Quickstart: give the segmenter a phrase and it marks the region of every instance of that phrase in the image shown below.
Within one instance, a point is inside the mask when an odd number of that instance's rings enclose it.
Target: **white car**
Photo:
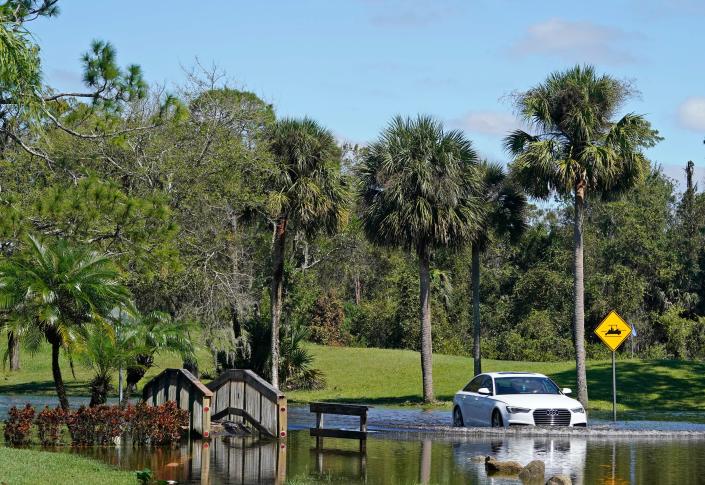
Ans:
[[[580,402],[566,396],[572,392],[567,388],[561,389],[550,379],[542,374],[518,372],[496,372],[481,374],[472,379],[461,391],[457,392],[454,398],[453,415],[453,426],[479,427],[483,426],[502,427],[531,425],[546,426],[578,426],[585,427],[587,423],[587,415]]]

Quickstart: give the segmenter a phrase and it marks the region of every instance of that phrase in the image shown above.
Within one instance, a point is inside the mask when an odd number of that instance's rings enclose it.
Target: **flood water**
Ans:
[[[322,450],[317,449],[307,430],[315,421],[306,407],[291,406],[289,413],[289,438],[283,442],[215,436],[210,442],[192,441],[175,448],[134,448],[130,446],[78,448],[64,447],[61,451],[90,456],[128,470],[152,469],[158,479],[207,484],[303,483],[430,484],[519,484],[517,478],[488,476],[480,456],[492,455],[501,460],[514,460],[524,464],[536,458],[546,463],[546,478],[556,474],[570,475],[574,484],[705,484],[705,424],[641,421],[618,423],[617,430],[634,430],[634,435],[609,437],[579,430],[569,436],[527,435],[481,436],[444,429],[450,421],[450,412],[381,408],[371,409],[368,421],[370,432],[365,453],[360,453],[358,442],[325,438]],[[356,418],[339,418],[326,416],[325,426],[353,429],[357,426]],[[642,431],[651,429],[677,432],[673,435],[639,436]],[[592,420],[591,430],[611,429],[612,425],[599,420]]]
[[[483,463],[472,457],[491,455],[503,460],[515,460],[525,464],[534,459],[545,461],[547,478],[555,474],[570,474],[574,484],[692,484],[705,483],[705,440],[681,439],[616,439],[528,437],[500,439],[442,439],[438,437],[396,434],[374,436],[368,440],[366,454],[359,454],[356,442],[326,439],[322,453],[315,449],[315,440],[305,431],[291,431],[286,443],[228,438],[216,438],[209,443],[192,442],[172,450],[161,449],[149,451],[129,448],[96,448],[71,450],[77,453],[94,457],[123,468],[134,470],[149,467],[156,472],[156,478],[184,483],[241,484],[297,482],[391,484],[518,484],[517,478],[487,476]]]

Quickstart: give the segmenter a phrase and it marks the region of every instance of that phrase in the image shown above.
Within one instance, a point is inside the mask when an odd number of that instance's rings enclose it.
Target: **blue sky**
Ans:
[[[46,81],[60,89],[80,88],[80,56],[94,39],[108,40],[117,47],[120,64],[140,63],[148,80],[173,89],[185,79],[183,68],[193,66],[197,57],[204,66],[214,64],[227,73],[232,86],[251,90],[275,105],[279,116],[312,116],[334,131],[339,138],[362,143],[373,140],[394,114],[429,113],[451,126],[465,130],[483,156],[499,161],[508,160],[500,145],[503,135],[517,125],[507,95],[540,83],[548,73],[579,63],[594,63],[599,70],[634,82],[641,94],[630,102],[625,110],[645,114],[666,139],[648,153],[671,176],[682,179],[686,160],[695,161],[700,185],[705,187],[705,63],[701,62],[705,40],[705,2],[697,0],[624,0],[576,2],[545,0],[434,0],[343,0],[215,1],[188,2],[181,0],[63,0],[59,18],[36,21],[31,28],[41,46]]]

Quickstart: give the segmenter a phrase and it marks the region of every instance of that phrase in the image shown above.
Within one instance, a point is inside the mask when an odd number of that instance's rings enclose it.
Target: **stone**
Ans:
[[[519,478],[524,482],[543,482],[544,478],[545,470],[545,465],[543,461],[539,460],[534,460],[525,466],[519,473]]]
[[[485,467],[488,474],[517,475],[521,472],[524,467],[519,463],[515,461],[499,461],[492,457],[488,456],[485,459]]]
[[[556,476],[552,476],[546,483],[546,485],[572,485],[572,481],[569,475],[556,475]]]

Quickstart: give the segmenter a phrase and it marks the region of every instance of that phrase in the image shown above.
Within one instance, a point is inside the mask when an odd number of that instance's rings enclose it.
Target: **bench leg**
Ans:
[[[320,429],[323,428],[323,414],[321,413],[316,413],[316,428]],[[323,437],[317,436],[316,439],[316,447],[319,451],[323,446]]]

